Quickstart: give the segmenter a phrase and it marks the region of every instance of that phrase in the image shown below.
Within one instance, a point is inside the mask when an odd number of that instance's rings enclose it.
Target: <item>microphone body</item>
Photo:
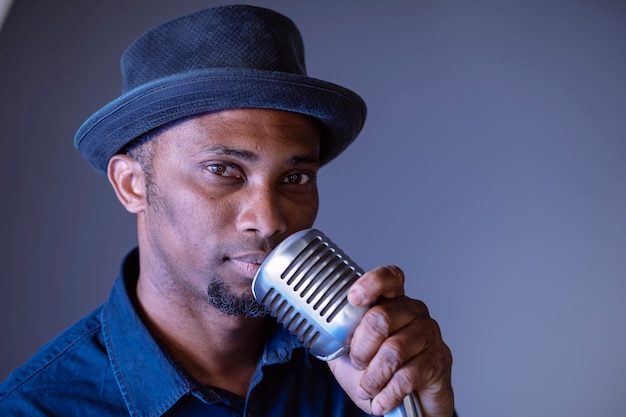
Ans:
[[[253,281],[253,293],[258,302],[264,305],[271,315],[306,346],[312,355],[322,360],[328,361],[340,356],[348,351],[353,332],[369,307],[355,307],[347,301],[349,287],[365,272],[320,231],[315,229],[306,229],[289,236],[274,249],[263,262]],[[384,416],[388,417],[422,417],[421,409],[416,394],[405,397],[402,405]]]

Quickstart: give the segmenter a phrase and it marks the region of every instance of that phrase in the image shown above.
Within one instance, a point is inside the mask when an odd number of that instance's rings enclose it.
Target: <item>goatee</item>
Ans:
[[[263,305],[257,302],[252,293],[243,296],[237,295],[230,291],[224,283],[219,281],[214,281],[209,284],[207,291],[208,302],[218,309],[221,313],[231,316],[239,316],[243,315],[250,318],[256,318],[266,316],[266,311]]]

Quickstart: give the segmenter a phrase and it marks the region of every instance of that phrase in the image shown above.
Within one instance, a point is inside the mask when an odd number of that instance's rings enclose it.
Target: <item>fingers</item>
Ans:
[[[350,303],[357,306],[370,305],[376,302],[380,297],[389,298],[399,297],[404,294],[404,274],[402,270],[395,266],[384,266],[375,269],[366,273],[353,284],[348,294],[348,299]]]
[[[375,416],[388,413],[398,406],[408,394],[417,393],[426,416],[435,417],[452,415],[454,408],[454,399],[451,384],[452,355],[447,345],[443,342],[438,323],[431,318],[427,306],[422,302],[404,296],[404,273],[397,266],[378,267],[364,274],[353,284],[348,295],[349,303],[359,306],[371,306],[361,320],[352,337],[349,356],[332,364],[331,368],[346,391],[363,410],[370,410]]]
[[[382,415],[397,407],[407,395],[417,392],[428,416],[451,415],[454,407],[451,380],[452,355],[442,339],[438,323],[431,318],[427,307],[423,302],[404,297],[404,274],[398,267],[388,266],[378,268],[363,275],[352,287],[348,297],[351,303],[357,305],[373,305],[363,317],[353,336],[350,348],[350,358],[353,368],[362,372],[355,394],[359,400],[371,400],[371,411],[376,415]]]
[[[423,348],[417,355],[411,357],[394,370],[395,366],[402,361],[401,357],[405,357],[403,353],[398,353],[398,357],[388,363],[394,363],[385,370],[378,360],[379,354],[375,356],[363,374],[357,389],[357,395],[362,398],[367,396],[372,399],[372,412],[376,415],[381,415],[393,409],[404,397],[412,392],[417,392],[427,415],[431,416],[440,415],[451,415],[453,408],[453,394],[451,386],[451,376],[452,356],[449,349],[442,340],[439,334],[439,327],[435,321],[430,318],[430,324],[424,323],[423,330],[433,336],[422,338]],[[379,353],[385,351],[384,343]],[[398,348],[396,352],[401,352],[402,348]],[[400,337],[395,340],[400,341]]]
[[[430,379],[433,373],[432,369],[438,369],[446,361],[437,359],[441,351],[448,351],[441,339],[438,324],[429,317],[426,306],[419,301],[403,298],[385,302],[374,307],[368,312],[357,329],[351,345],[350,356],[354,367],[364,371],[357,389],[358,398],[364,399],[373,397],[382,404],[392,405],[419,387],[422,382]],[[386,323],[394,323],[400,327],[398,328]],[[388,322],[392,316],[394,322]],[[371,319],[382,317],[386,319]]]
[[[350,356],[356,369],[364,370],[376,355],[378,364],[386,368],[395,367],[397,361],[405,362],[411,357],[420,353],[426,343],[423,339],[432,335],[423,334],[419,320],[425,318],[430,320],[428,309],[422,302],[402,296],[394,299],[384,299],[367,311],[354,333],[350,348]],[[415,340],[415,334],[419,334],[421,341]]]

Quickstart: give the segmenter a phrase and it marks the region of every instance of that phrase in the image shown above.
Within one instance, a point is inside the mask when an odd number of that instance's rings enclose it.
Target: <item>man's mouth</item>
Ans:
[[[233,266],[239,270],[246,277],[252,280],[256,274],[260,266],[267,255],[266,253],[251,253],[229,257],[227,258]]]

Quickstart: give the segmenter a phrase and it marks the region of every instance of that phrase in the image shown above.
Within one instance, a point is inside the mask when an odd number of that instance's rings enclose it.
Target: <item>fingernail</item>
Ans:
[[[376,402],[372,402],[372,403],[370,406],[370,411],[372,415],[377,416],[382,416],[383,414],[383,412],[381,406]]]
[[[356,288],[351,288],[348,295],[349,301],[352,305],[358,306],[362,304],[364,300],[364,295],[362,291],[360,289]]]
[[[363,364],[356,362],[353,359],[352,361],[352,365],[357,371],[361,371],[365,370],[365,366]]]

